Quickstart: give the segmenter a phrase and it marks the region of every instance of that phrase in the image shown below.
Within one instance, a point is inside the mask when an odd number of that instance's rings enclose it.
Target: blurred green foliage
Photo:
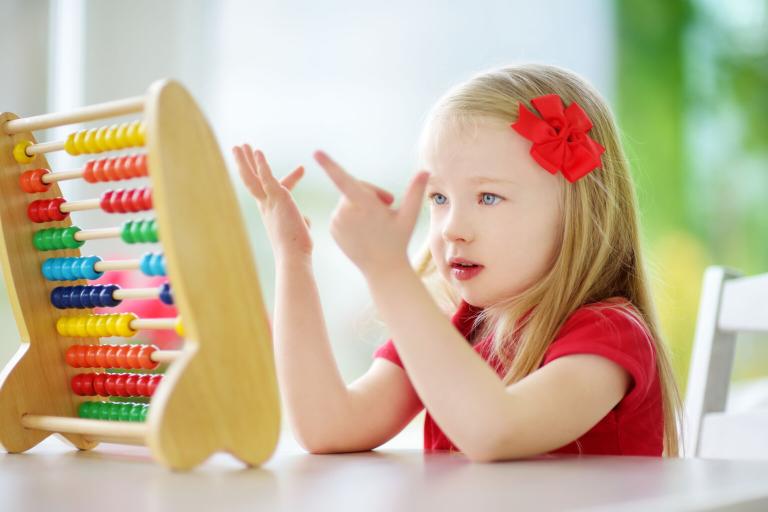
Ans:
[[[653,289],[665,337],[673,353],[675,370],[681,387],[685,387],[703,272],[708,264],[726,265],[749,275],[768,271],[768,133],[768,0],[740,0],[728,3],[703,0],[617,0],[617,43],[618,102],[617,113],[638,189],[646,250],[653,278]],[[734,370],[736,379],[764,376],[768,358],[768,344],[764,343]]]

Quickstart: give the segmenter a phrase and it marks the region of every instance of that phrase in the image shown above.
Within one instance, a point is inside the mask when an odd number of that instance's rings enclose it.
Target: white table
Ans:
[[[119,511],[202,510],[209,512],[224,510],[313,510],[418,511],[553,510],[567,509],[660,511],[673,510],[768,510],[768,461],[737,461],[694,459],[665,459],[633,457],[554,457],[504,463],[472,464],[459,454],[424,454],[418,450],[389,450],[343,455],[313,455],[302,452],[285,434],[274,457],[261,468],[246,469],[227,454],[216,455],[191,473],[170,472],[152,461],[145,447],[104,444],[89,452],[79,452],[54,436],[24,454],[0,455],[0,510],[90,510]]]

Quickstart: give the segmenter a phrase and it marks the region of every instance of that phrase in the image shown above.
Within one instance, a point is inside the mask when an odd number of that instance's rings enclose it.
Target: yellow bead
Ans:
[[[96,333],[96,337],[100,337],[109,336],[109,331],[107,327],[107,318],[103,315],[98,315],[94,322],[94,329]]]
[[[107,144],[106,138],[108,130],[108,126],[104,126],[97,129],[96,134],[96,145],[98,146],[99,152],[107,151],[111,149]]]
[[[90,333],[89,334],[88,316],[79,316],[74,318],[73,327],[73,336],[84,337],[89,337]]]
[[[80,153],[75,144],[75,137],[76,133],[70,133],[67,138],[65,142],[65,151],[69,154],[75,156],[79,155]]]
[[[23,141],[16,144],[13,151],[13,154],[16,161],[23,164],[29,163],[36,157],[30,156],[26,153],[26,148],[31,145],[32,145],[32,141]]]
[[[183,337],[185,336],[183,326],[180,315],[176,320],[175,329],[176,333],[180,336]]]
[[[146,131],[145,124],[144,122],[140,122],[138,132],[140,143],[139,141],[139,146],[145,146],[146,142]]]
[[[116,136],[118,127],[118,125],[113,125],[107,128],[105,139],[108,149],[112,150],[116,150],[121,148],[119,144]]]
[[[116,314],[108,314],[104,315],[106,323],[106,334],[103,336],[116,336],[117,330],[116,324],[118,319]]]
[[[84,140],[86,149],[88,153],[95,153],[99,152],[98,146],[96,142],[96,137],[97,129],[94,128],[87,130]]]
[[[87,130],[82,130],[75,133],[74,139],[74,143],[75,147],[80,154],[87,153],[85,142],[85,137],[87,133]]]
[[[131,328],[130,323],[137,318],[136,314],[128,313],[126,314],[120,314],[117,325],[117,331],[119,336],[125,337],[129,337],[133,336],[137,331]]]
[[[66,317],[62,317],[57,320],[56,325],[56,329],[60,336],[66,336],[68,331],[67,330],[67,319]]]
[[[136,121],[129,124],[126,133],[128,145],[129,146],[133,147],[141,145],[141,141],[139,133],[138,134],[140,121]]]
[[[118,149],[126,148],[128,145],[126,134],[127,128],[128,127],[127,123],[123,123],[118,126],[116,131],[115,138],[116,142],[119,146]]]

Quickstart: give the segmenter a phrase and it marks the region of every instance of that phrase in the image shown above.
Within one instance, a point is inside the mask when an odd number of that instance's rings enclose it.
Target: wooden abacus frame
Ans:
[[[23,119],[11,113],[0,114],[0,258],[22,344],[0,376],[0,443],[10,453],[27,451],[52,433],[59,433],[79,449],[91,449],[101,441],[148,445],[153,456],[168,468],[191,469],[217,451],[226,451],[249,465],[259,465],[269,458],[276,447],[280,428],[279,402],[269,324],[248,239],[220,149],[205,119],[188,92],[175,81],[154,82],[144,96],[87,107],[66,114],[50,114]],[[32,130],[144,112],[149,170],[155,212],[176,306],[184,323],[185,345],[176,353],[167,353],[159,360],[173,360],[151,399],[146,423],[124,422],[77,418],[77,407],[83,400],[69,389],[72,375],[93,369],[71,368],[65,363],[65,350],[72,344],[99,344],[99,338],[66,338],[58,334],[55,325],[60,313],[50,305],[49,298],[53,285],[41,276],[41,263],[50,256],[80,256],[79,249],[37,252],[32,245],[33,232],[40,229],[25,216],[30,197],[19,187],[19,177],[24,170],[49,166],[41,150],[29,164],[18,164],[12,153],[18,141],[35,141]],[[47,192],[35,195],[35,199],[62,196],[55,181]],[[69,227],[69,217],[46,226]]]

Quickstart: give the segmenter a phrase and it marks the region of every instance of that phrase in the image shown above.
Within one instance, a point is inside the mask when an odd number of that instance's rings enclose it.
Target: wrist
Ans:
[[[294,251],[292,252],[277,252],[274,254],[275,262],[275,267],[277,271],[285,270],[292,271],[310,269],[312,265],[312,253],[298,253]]]

